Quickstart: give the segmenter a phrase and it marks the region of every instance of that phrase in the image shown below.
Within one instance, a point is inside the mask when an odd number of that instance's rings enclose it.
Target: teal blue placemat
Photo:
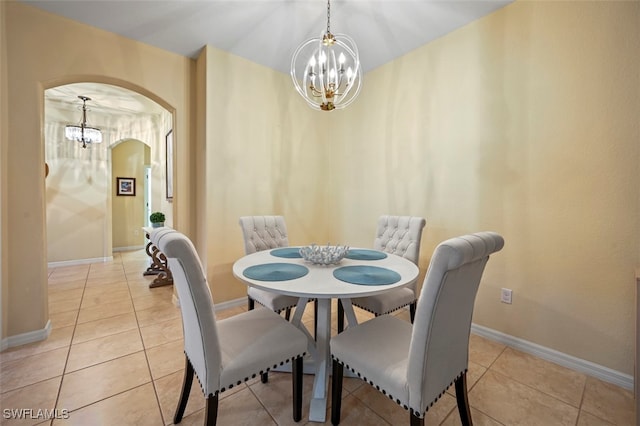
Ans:
[[[296,279],[306,275],[309,271],[306,266],[287,263],[269,263],[248,267],[243,271],[243,275],[248,278],[263,281],[283,281]]]
[[[284,247],[286,248],[281,248],[270,250],[270,254],[277,257],[288,258],[302,258],[299,251],[299,247]]]
[[[394,271],[384,268],[374,266],[358,265],[353,266],[347,266],[338,268],[333,271],[334,277],[342,281],[353,284],[366,285],[388,285],[398,282],[401,278],[400,274]]]
[[[349,249],[348,253],[345,258],[356,260],[378,260],[386,258],[387,254],[383,252],[375,250],[363,249]]]

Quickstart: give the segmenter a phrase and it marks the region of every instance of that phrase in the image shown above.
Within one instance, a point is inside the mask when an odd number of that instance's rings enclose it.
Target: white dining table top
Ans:
[[[235,262],[233,266],[233,275],[246,284],[256,288],[296,297],[331,298],[353,298],[373,295],[382,293],[394,288],[402,287],[416,280],[420,270],[412,261],[396,255],[387,253],[385,259],[373,260],[357,260],[345,258],[341,260],[339,264],[324,266],[310,263],[301,258],[292,258],[278,257],[271,254],[271,250],[265,250],[244,256]],[[398,282],[386,285],[372,285],[354,284],[346,282],[334,277],[333,272],[338,268],[355,265],[380,267],[396,272],[401,276]],[[243,273],[247,267],[272,263],[288,263],[305,266],[309,270],[307,274],[299,278],[281,281],[264,281],[246,277]]]

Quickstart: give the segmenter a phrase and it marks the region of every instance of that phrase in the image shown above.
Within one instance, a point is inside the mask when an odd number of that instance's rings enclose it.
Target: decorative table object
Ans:
[[[328,244],[325,246],[321,246],[314,244],[307,246],[301,247],[299,251],[304,260],[313,264],[324,265],[328,265],[337,264],[347,255],[349,248],[348,246],[341,245],[333,246]]]

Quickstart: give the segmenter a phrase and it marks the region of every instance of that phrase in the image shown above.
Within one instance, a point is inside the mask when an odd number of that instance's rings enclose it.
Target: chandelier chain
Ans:
[[[327,34],[330,34],[330,0],[327,0]]]

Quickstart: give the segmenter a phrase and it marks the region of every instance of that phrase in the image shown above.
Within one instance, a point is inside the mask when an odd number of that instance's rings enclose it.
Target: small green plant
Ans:
[[[150,215],[150,219],[149,217],[151,223],[163,223],[165,220],[165,215],[161,212],[154,212]]]

